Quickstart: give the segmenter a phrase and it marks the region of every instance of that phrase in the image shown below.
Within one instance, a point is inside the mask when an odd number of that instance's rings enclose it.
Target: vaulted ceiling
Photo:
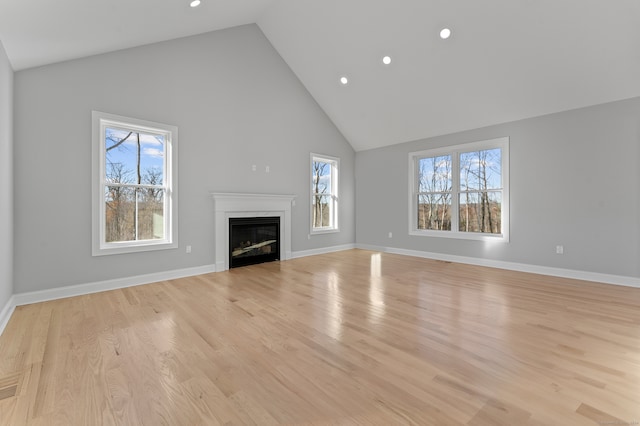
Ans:
[[[1,0],[0,5],[0,39],[15,70],[256,22],[272,44],[350,143],[357,151],[632,97],[640,96],[640,0],[249,0],[203,0],[198,8],[190,8],[187,0]],[[445,27],[452,30],[451,38],[441,39],[438,33]],[[388,54],[392,62],[386,66],[381,59]],[[348,85],[340,84],[340,77],[348,77]]]

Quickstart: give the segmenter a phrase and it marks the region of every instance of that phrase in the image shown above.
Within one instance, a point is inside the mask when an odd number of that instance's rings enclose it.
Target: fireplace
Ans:
[[[295,195],[272,194],[231,193],[211,192],[214,201],[215,243],[215,250],[216,272],[228,270],[231,264],[229,245],[229,221],[235,218],[278,217],[280,222],[279,245],[279,261],[291,259],[291,227],[292,207],[295,203]]]
[[[231,268],[273,261],[280,259],[280,217],[241,217],[229,218],[229,267]]]

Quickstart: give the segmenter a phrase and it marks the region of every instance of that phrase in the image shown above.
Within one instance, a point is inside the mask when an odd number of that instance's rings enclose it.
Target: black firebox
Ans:
[[[254,264],[273,261],[280,259],[280,217],[244,217],[240,218],[229,218],[229,267],[232,268]]]

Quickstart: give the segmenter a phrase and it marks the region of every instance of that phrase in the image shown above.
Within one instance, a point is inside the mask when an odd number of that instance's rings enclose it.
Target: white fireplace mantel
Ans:
[[[214,201],[215,221],[215,257],[216,271],[229,270],[229,218],[246,217],[280,217],[280,260],[287,260],[291,258],[291,215],[292,205],[296,195],[270,194],[230,193],[211,192]]]

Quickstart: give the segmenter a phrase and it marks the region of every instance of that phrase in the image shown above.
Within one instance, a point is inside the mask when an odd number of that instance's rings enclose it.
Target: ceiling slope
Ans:
[[[640,3],[636,0],[484,0],[478,1],[420,0],[373,1],[369,0],[280,0],[267,9],[257,23],[273,45],[357,151],[551,113],[640,95]],[[446,26],[454,32],[448,40],[441,40],[437,34]],[[392,62],[388,67],[381,63],[382,55],[391,55]],[[348,76],[349,84],[342,87],[338,78]]]
[[[255,22],[273,0],[203,0],[198,8],[189,8],[189,0],[31,0],[1,0],[0,5],[0,38],[14,69],[18,70],[157,42]]]

